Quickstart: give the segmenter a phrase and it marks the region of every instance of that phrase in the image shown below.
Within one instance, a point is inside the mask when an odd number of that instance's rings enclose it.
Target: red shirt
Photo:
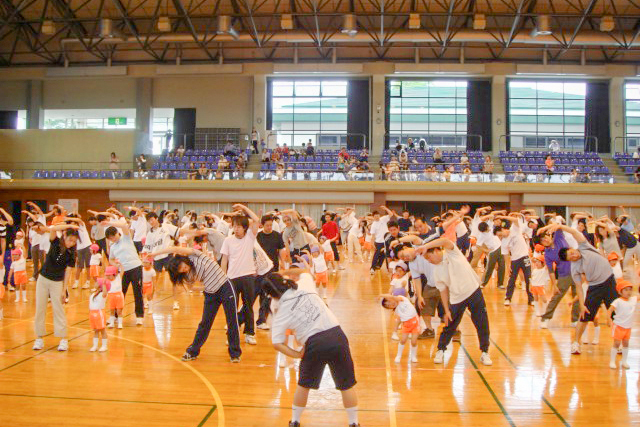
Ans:
[[[339,228],[335,221],[327,221],[322,227],[322,234],[328,239],[332,239],[339,235]]]
[[[339,155],[339,157],[346,159],[344,160],[349,160],[350,156],[347,152],[340,152]]]

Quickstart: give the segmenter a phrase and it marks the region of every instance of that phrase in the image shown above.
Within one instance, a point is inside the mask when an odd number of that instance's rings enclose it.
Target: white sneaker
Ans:
[[[480,359],[481,363],[486,366],[491,366],[493,363],[488,353],[486,352],[482,352]]]
[[[589,344],[589,340],[587,335],[588,334],[584,333],[582,339],[582,343],[585,344]]]
[[[107,322],[107,328],[114,328],[114,323],[112,320],[111,322]]]
[[[411,358],[411,363],[418,363],[418,360],[417,355],[413,355]]]
[[[143,318],[138,317],[136,320],[136,325],[143,325]]]
[[[106,352],[108,349],[108,347],[104,345],[102,345],[98,351],[101,352]]]
[[[270,329],[269,325],[265,322],[266,323],[262,323],[258,325],[257,324],[257,329],[264,330],[268,330]]]
[[[580,344],[577,342],[573,342],[571,346],[571,354],[577,355],[581,354]]]
[[[437,364],[442,364],[444,361],[444,351],[440,350],[438,350],[434,358],[434,363]]]
[[[630,365],[626,362],[622,362],[624,363],[621,363],[621,367],[625,369],[630,369]]]
[[[18,295],[20,294],[16,293],[16,298],[14,302],[16,303],[21,301],[20,300],[20,299]]]
[[[86,281],[84,285],[83,284],[82,289],[89,289],[90,287],[90,282],[88,281]]]
[[[37,338],[32,348],[34,350],[42,350],[44,346],[44,344],[43,339],[39,338]]]
[[[96,352],[98,349],[98,347],[99,346],[95,345],[93,346],[88,350],[91,352]]]
[[[72,287],[72,289],[77,289],[79,285],[79,283],[77,280]]]
[[[391,336],[391,339],[395,341],[399,341],[399,337],[396,331],[394,331]]]
[[[151,307],[149,307],[148,311],[147,309],[148,314],[153,314],[153,308]]]
[[[246,335],[245,338],[245,342],[248,344],[253,345],[257,345],[257,342],[254,336],[252,335]]]
[[[179,308],[179,304],[178,301],[175,301],[173,305],[173,310],[179,310],[180,306]]]
[[[123,324],[122,322],[118,322],[117,329],[123,329]]]
[[[613,369],[617,369],[617,366],[615,361],[611,361],[609,365],[610,368]]]
[[[59,344],[58,349],[58,351],[68,351],[69,348],[68,341],[67,339],[62,339]]]
[[[278,366],[281,368],[283,368],[287,366],[287,358],[285,355],[281,354],[279,354],[278,361]]]
[[[509,299],[505,299],[504,302],[504,306],[509,306],[511,305],[511,301]]]
[[[594,337],[591,343],[593,345],[598,345],[599,343],[599,336],[594,336]]]
[[[548,325],[549,321],[548,319],[543,319],[542,321],[541,319],[540,328],[543,329],[548,329]]]
[[[398,364],[401,362],[401,358],[402,357],[399,356],[395,357],[394,361],[397,365]]]
[[[144,307],[146,310],[149,306],[149,303],[147,302],[145,302]]]

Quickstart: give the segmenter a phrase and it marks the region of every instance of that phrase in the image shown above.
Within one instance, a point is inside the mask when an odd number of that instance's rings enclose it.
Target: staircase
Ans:
[[[603,161],[605,166],[607,167],[614,178],[614,182],[619,183],[629,183],[629,176],[624,173],[624,172],[617,164],[610,155],[606,155],[600,154],[600,156]]]

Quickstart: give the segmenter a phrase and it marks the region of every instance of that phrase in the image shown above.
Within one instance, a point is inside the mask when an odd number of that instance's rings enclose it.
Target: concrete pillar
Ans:
[[[506,123],[507,119],[506,102],[507,91],[506,88],[506,79],[504,75],[494,75],[492,79],[491,107],[492,109],[492,144],[491,144],[493,155],[498,155],[500,150],[505,148],[505,140],[500,140],[501,136],[506,134]]]
[[[385,75],[381,74],[376,74],[372,75],[371,96],[372,103],[371,108],[371,133],[370,138],[371,154],[374,156],[380,156],[384,149],[385,131],[385,116],[386,112],[385,107]]]
[[[611,137],[611,153],[623,152],[625,146],[623,136],[624,138],[624,78],[620,77],[614,77],[610,79],[609,96],[610,131]]]
[[[27,129],[43,129],[44,127],[43,90],[43,80],[29,80],[27,87]]]
[[[261,139],[264,139],[269,148],[275,148],[275,137],[273,140],[273,144],[269,145],[266,126],[267,118],[266,104],[267,98],[267,82],[266,75],[262,74],[254,74],[253,93],[253,111],[252,126],[259,134]],[[251,129],[249,129],[247,133],[251,134]]]
[[[136,78],[136,145],[134,149],[134,154],[145,153],[152,153],[152,106],[153,80],[150,78]]]
[[[513,194],[509,194],[509,210],[512,212],[517,212],[523,209],[524,208],[523,199],[523,193],[511,193]]]

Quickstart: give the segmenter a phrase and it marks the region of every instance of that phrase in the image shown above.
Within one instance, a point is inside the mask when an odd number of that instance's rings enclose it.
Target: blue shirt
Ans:
[[[569,246],[565,239],[563,231],[558,230],[554,234],[554,247],[546,247],[544,251],[545,262],[551,274],[553,271],[553,265],[555,262],[558,277],[565,277],[571,275],[571,263],[568,261],[562,261],[558,254],[561,248],[569,248]]]
[[[122,265],[123,271],[128,271],[141,266],[142,264],[132,240],[131,236],[127,235],[123,235],[118,242],[112,244],[109,249],[109,260],[117,259]]]

